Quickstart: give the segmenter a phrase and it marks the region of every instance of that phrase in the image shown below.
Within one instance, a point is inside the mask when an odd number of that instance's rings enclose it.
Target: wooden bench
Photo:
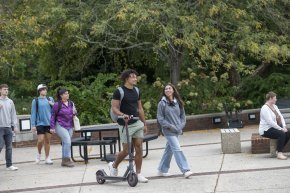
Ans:
[[[269,153],[270,151],[270,139],[268,138],[263,137],[258,134],[260,133],[253,133],[251,137],[251,149],[253,154],[265,153]]]
[[[259,133],[253,133],[251,139],[251,145],[252,153],[255,154],[266,153],[270,153],[271,157],[276,157],[276,139],[271,139],[260,136]],[[286,152],[290,152],[290,143],[288,142],[289,143],[285,146],[283,151]]]
[[[221,129],[221,142],[222,152],[226,154],[227,153],[240,153],[241,151],[240,133],[240,131],[239,130],[235,128],[230,128],[232,129]]]
[[[276,157],[276,148],[277,140],[273,139],[266,138],[259,135],[259,133],[253,133],[251,139],[251,146],[252,152],[253,154],[266,153],[270,153],[271,157]],[[280,109],[280,111],[285,120],[286,126],[288,129],[289,131],[290,127],[290,108],[286,108],[284,109]],[[290,152],[290,143],[289,143],[285,146],[284,151],[285,152]]]

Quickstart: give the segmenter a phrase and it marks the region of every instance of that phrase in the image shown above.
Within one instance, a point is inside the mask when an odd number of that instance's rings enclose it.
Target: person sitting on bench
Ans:
[[[260,112],[260,116],[259,133],[261,136],[272,139],[277,139],[277,158],[282,160],[286,160],[287,158],[282,152],[285,145],[286,145],[290,138],[290,133],[286,127],[285,121],[281,113],[276,105],[275,105],[277,100],[277,96],[274,92],[270,92],[266,94],[266,102],[262,107]]]

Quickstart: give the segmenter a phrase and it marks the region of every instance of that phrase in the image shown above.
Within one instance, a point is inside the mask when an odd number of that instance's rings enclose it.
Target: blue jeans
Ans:
[[[12,166],[12,143],[13,133],[11,128],[7,127],[3,128],[0,128],[0,152],[1,152],[5,144],[6,148],[5,150],[6,167],[8,167]]]
[[[180,146],[177,135],[173,136],[165,136],[167,140],[166,148],[165,149],[161,160],[159,165],[158,170],[163,173],[167,173],[170,167],[170,163],[173,155],[180,170],[183,174],[188,171],[190,171],[190,169],[187,161],[180,147]]]
[[[73,128],[68,128],[68,129],[61,127],[57,122],[56,125],[56,131],[57,135],[61,138],[62,146],[62,158],[70,158],[71,156],[71,139],[73,132]]]

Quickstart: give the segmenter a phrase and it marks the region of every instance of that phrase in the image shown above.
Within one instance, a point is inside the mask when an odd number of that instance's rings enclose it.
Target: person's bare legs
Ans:
[[[119,167],[118,166],[124,159],[128,154],[128,144],[126,143],[124,143],[122,144],[123,150],[118,153],[116,159],[113,163],[113,167],[115,168]]]
[[[38,137],[37,146],[38,154],[41,154],[42,149],[44,142],[44,134],[39,134]]]
[[[47,133],[49,132],[45,133],[44,138],[44,147],[46,159],[49,157],[50,149],[50,145],[51,133]]]
[[[138,181],[143,183],[147,183],[148,181],[148,179],[144,177],[141,173],[142,162],[143,156],[143,139],[141,138],[133,138],[133,143],[135,150],[136,154],[135,152],[135,156],[136,172],[138,177]]]
[[[36,156],[36,159],[35,160],[37,164],[39,164],[41,160],[41,153],[44,142],[44,134],[38,134],[37,137],[37,152],[38,152]]]
[[[142,162],[143,156],[143,139],[141,138],[133,138],[132,141],[133,141],[133,145],[135,150],[135,161],[136,169],[136,173],[139,174],[141,173]]]

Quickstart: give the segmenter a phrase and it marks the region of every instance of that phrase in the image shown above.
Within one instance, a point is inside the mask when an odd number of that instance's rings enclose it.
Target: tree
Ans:
[[[198,75],[200,81],[192,81],[193,84],[204,84],[203,79],[210,80],[215,84],[216,88],[225,89],[231,86],[238,88],[246,77],[258,75],[267,76],[270,72],[278,70],[287,73],[289,57],[289,29],[288,2],[284,0],[270,0],[232,1],[224,0],[214,1],[196,0],[165,0],[155,1],[141,0],[137,1],[127,0],[56,0],[40,1],[36,0],[8,1],[0,0],[0,74],[1,80],[15,85],[22,88],[19,97],[27,87],[30,92],[37,82],[48,82],[52,80],[81,80],[86,77],[100,73],[119,72],[125,68],[135,68],[142,73],[147,73],[147,80],[151,83],[160,76],[163,81],[170,81],[186,90],[183,84],[188,77],[188,69]],[[205,98],[220,97],[236,94],[217,90],[209,92],[214,84],[210,83],[202,87],[198,87]]]

